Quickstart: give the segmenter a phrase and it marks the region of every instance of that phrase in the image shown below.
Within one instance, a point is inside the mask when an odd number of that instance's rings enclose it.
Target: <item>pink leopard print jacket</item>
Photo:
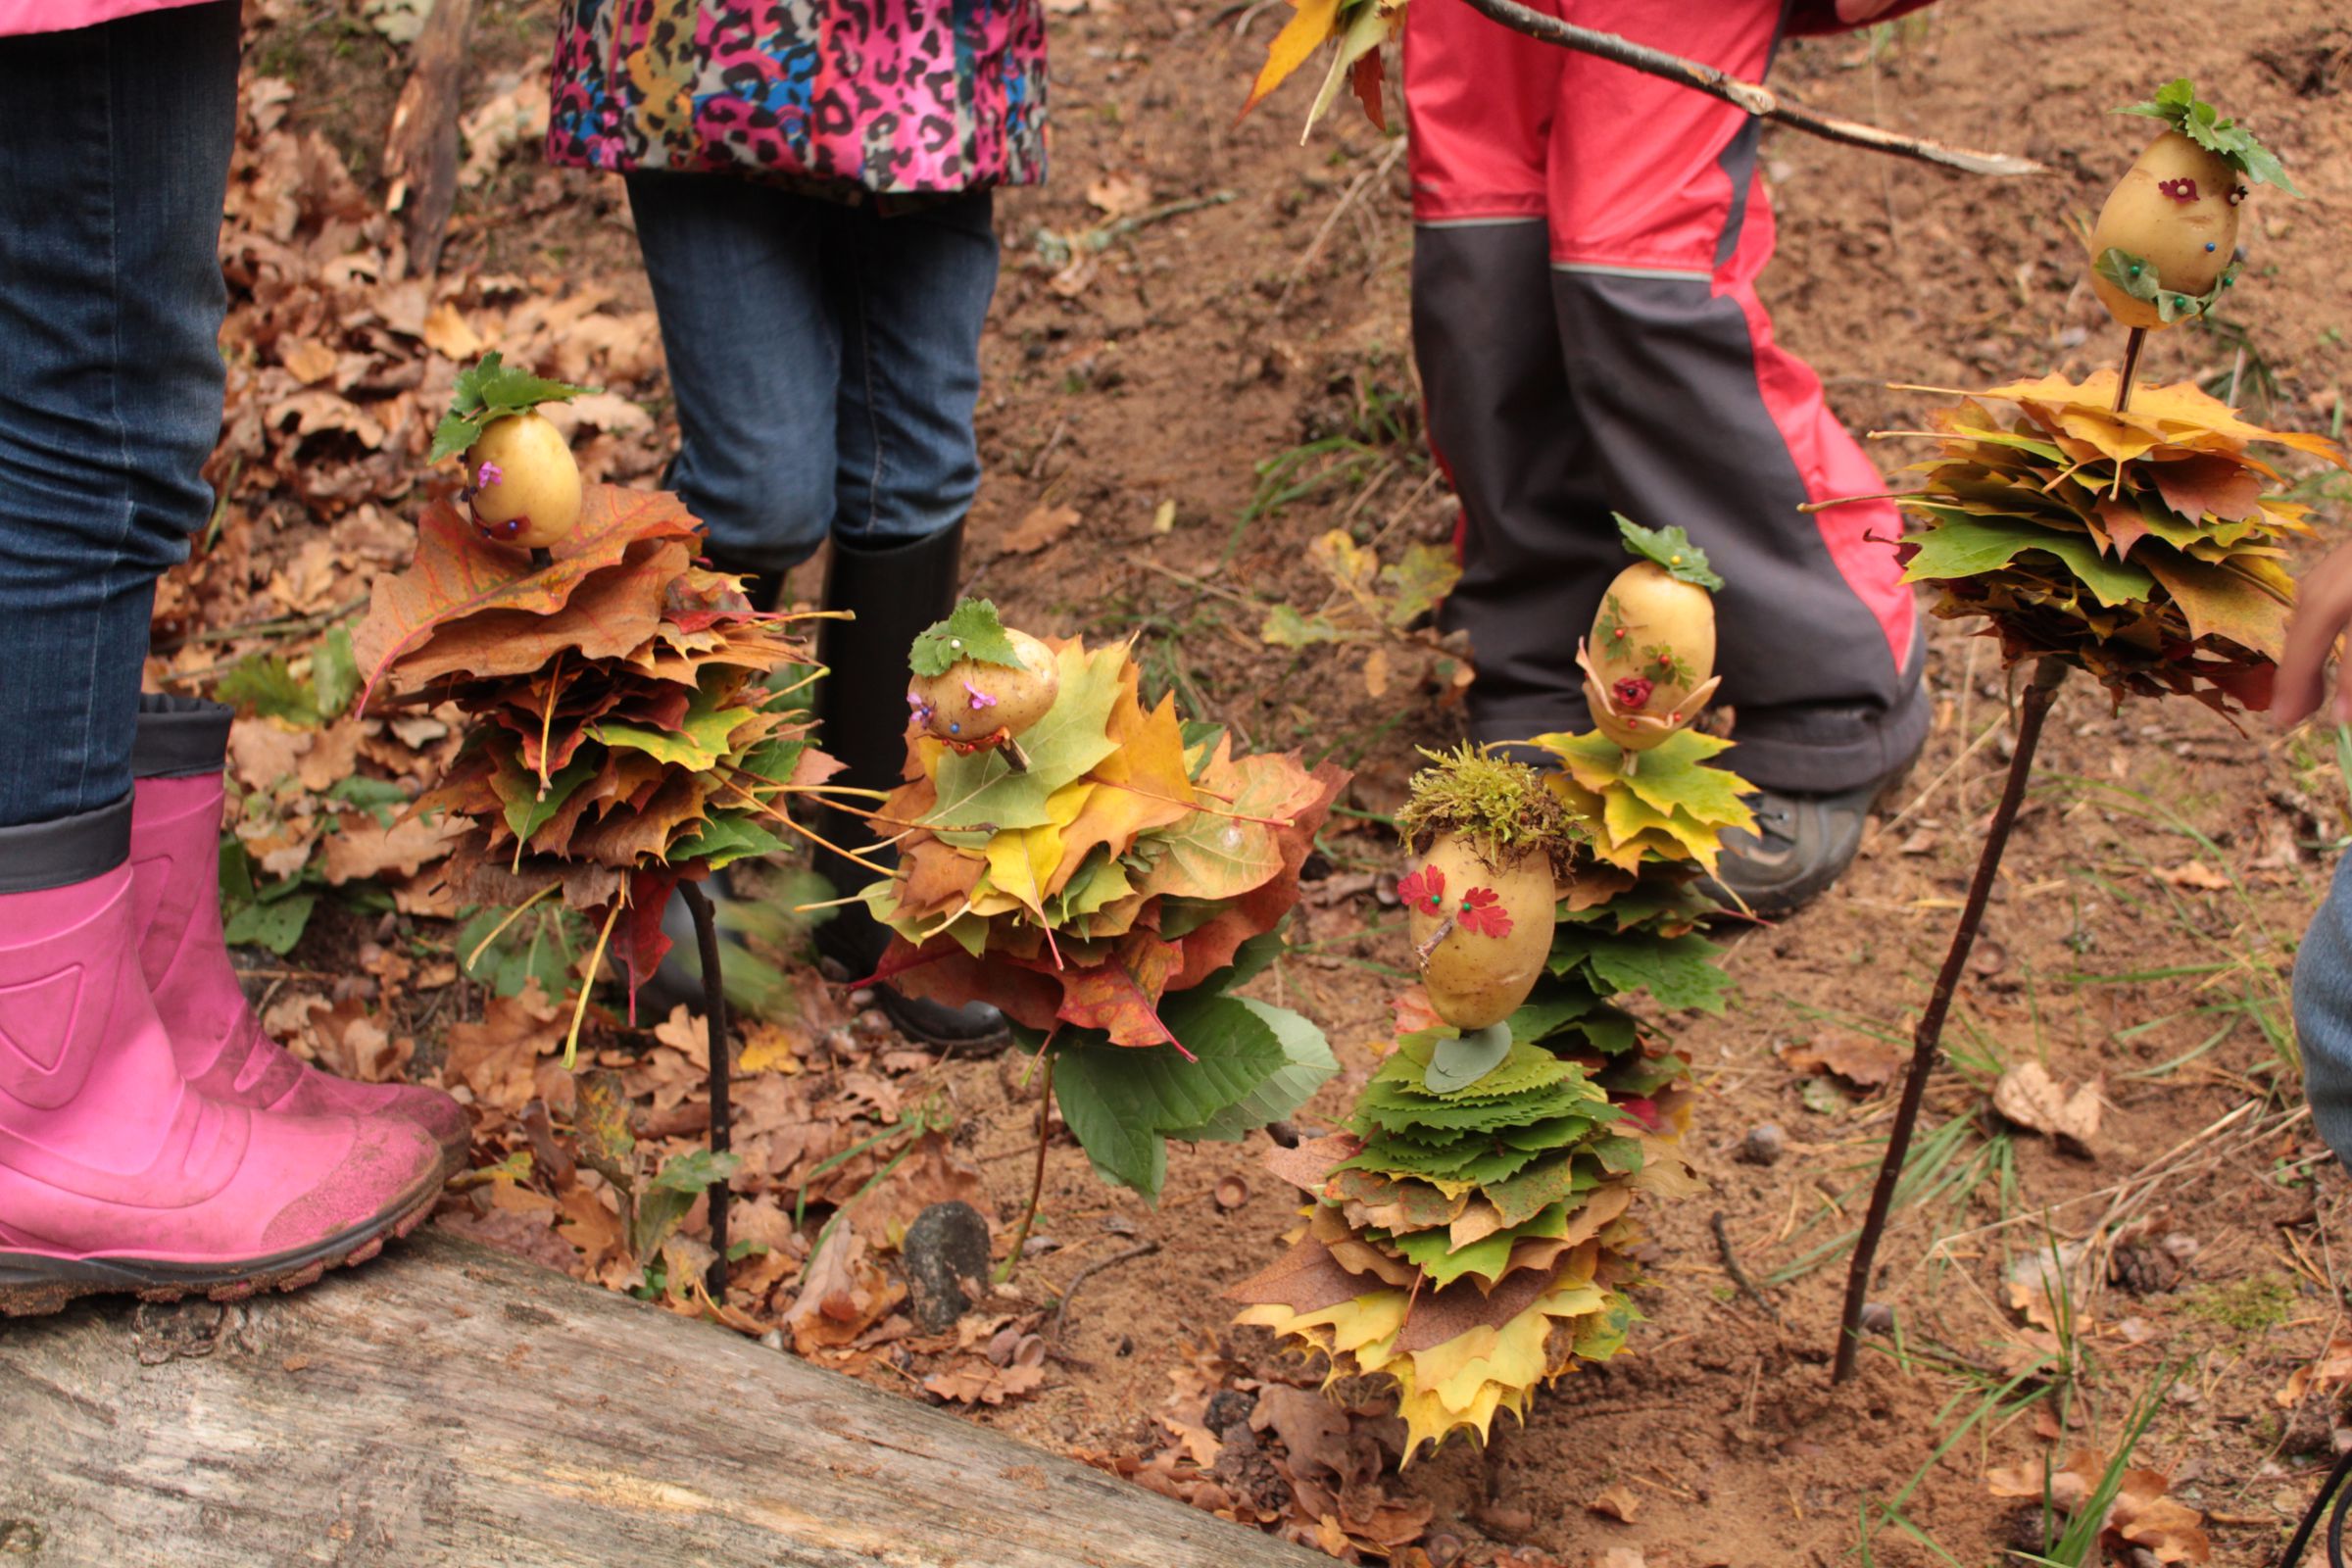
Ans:
[[[847,183],[884,194],[947,193],[984,185],[1036,183],[1044,178],[1046,104],[1045,22],[1040,0],[564,0],[554,65],[548,157],[559,165],[616,171],[720,172],[792,182]]]

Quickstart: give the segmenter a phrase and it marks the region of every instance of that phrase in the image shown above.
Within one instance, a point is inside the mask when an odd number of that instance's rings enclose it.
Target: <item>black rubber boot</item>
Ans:
[[[886,791],[903,781],[907,722],[908,651],[916,635],[948,613],[956,601],[963,524],[924,539],[877,548],[862,548],[834,539],[824,594],[825,608],[853,612],[855,619],[821,622],[818,657],[829,672],[817,689],[818,743],[845,765],[836,782]],[[930,1046],[966,1050],[1001,1047],[1010,1036],[1004,1015],[985,1004],[953,1008],[877,985],[877,1003],[905,1036]],[[861,905],[848,905],[815,932],[818,951],[860,979],[875,972],[892,936]],[[847,851],[863,852],[877,837],[869,823],[845,812],[827,809],[817,815],[816,832]],[[853,893],[875,879],[873,871],[818,849],[813,865],[841,894]],[[866,858],[888,863],[889,852],[876,852]]]

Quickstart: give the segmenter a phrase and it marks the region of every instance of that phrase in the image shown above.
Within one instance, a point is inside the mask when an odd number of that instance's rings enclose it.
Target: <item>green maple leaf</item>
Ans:
[[[2009,565],[2021,552],[2039,552],[2055,558],[2104,605],[2111,607],[2147,601],[2156,591],[2155,580],[2138,565],[2105,557],[2087,535],[2063,532],[2021,518],[1975,516],[1951,507],[1909,501],[1901,505],[1936,517],[1937,525],[1916,541],[1919,547],[1905,570],[1904,582],[1947,581],[1984,576]]]
[[[991,600],[966,599],[958,603],[948,616],[917,635],[909,651],[909,667],[915,675],[927,678],[940,676],[963,659],[1007,667],[1020,667],[1020,660]]]
[[[1051,819],[1046,801],[1054,791],[1080,777],[1117,749],[1107,733],[1109,715],[1119,690],[1126,650],[1116,643],[1084,655],[1074,650],[1061,658],[1059,692],[1053,708],[1020,737],[1030,764],[1025,772],[1015,771],[996,749],[966,756],[952,751],[941,759],[935,779],[939,806],[923,820],[929,828],[984,833],[1042,825]]]
[[[1676,579],[1712,591],[1721,591],[1726,585],[1724,579],[1712,570],[1707,557],[1679,525],[1650,530],[1635,523],[1620,514],[1612,513],[1626,550],[1660,566]]]
[[[2119,108],[2112,112],[2159,120],[2200,146],[2220,156],[2252,182],[2272,184],[2295,196],[2301,196],[2276,156],[2248,129],[2231,119],[2222,118],[2215,106],[2196,97],[2190,77],[2180,77],[2158,89],[2151,100]]]
[[[1507,1227],[1458,1250],[1449,1248],[1449,1232],[1433,1230],[1393,1238],[1393,1244],[1412,1261],[1421,1267],[1430,1284],[1442,1288],[1466,1275],[1477,1275],[1492,1283],[1500,1279],[1516,1242],[1558,1237],[1566,1232],[1568,1215],[1564,1204],[1549,1205],[1522,1224]]]
[[[437,463],[470,447],[490,422],[531,410],[548,401],[565,401],[597,390],[544,378],[504,365],[500,352],[490,351],[476,366],[460,372],[451,406],[437,425],[427,463]]]

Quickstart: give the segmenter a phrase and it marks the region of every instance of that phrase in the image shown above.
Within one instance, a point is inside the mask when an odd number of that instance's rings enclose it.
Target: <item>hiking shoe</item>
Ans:
[[[1858,854],[1869,815],[1881,799],[1899,788],[1916,760],[1916,755],[1892,772],[1844,791],[1825,794],[1801,794],[1760,789],[1747,798],[1756,817],[1755,829],[1725,832],[1716,875],[1704,884],[1706,892],[1726,906],[1767,918],[1793,913],[1825,893],[1841,876]]]

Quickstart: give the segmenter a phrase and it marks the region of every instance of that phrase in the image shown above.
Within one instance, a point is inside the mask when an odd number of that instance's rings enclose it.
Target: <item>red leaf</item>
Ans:
[[[1384,133],[1388,130],[1382,93],[1384,74],[1381,52],[1376,48],[1357,58],[1350,72],[1350,86],[1371,122]]]
[[[1512,920],[1506,911],[1497,906],[1499,897],[1493,889],[1473,888],[1465,896],[1457,919],[1458,926],[1467,932],[1496,938],[1506,937],[1512,929]]]
[[[1423,906],[1435,910],[1442,907],[1446,880],[1442,871],[1434,866],[1425,866],[1400,879],[1396,890],[1400,901],[1407,906]]]
[[[1056,1016],[1074,1026],[1105,1030],[1113,1045],[1138,1047],[1177,1043],[1156,1013],[1156,1004],[1184,960],[1182,948],[1149,931],[1139,930],[1122,939],[1109,960],[1096,965],[1058,971],[1063,995]]]
[[[398,664],[403,685],[414,687],[450,672],[481,677],[529,673],[544,667],[559,649],[571,648],[592,659],[633,653],[659,625],[668,585],[687,567],[699,524],[672,494],[591,484],[586,490],[579,529],[553,548],[554,564],[535,572],[519,551],[490,543],[444,499],[429,506],[419,523],[416,560],[408,571],[376,579],[369,611],[354,638],[358,665],[368,673],[361,711],[380,680]]]

